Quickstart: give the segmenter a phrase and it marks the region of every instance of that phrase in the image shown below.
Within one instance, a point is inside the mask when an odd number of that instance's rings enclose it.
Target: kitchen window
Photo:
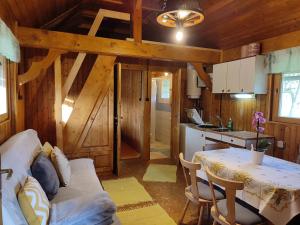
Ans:
[[[273,108],[273,121],[292,123],[300,123],[300,73],[284,73],[275,75],[274,83]]]
[[[4,121],[8,119],[8,85],[6,69],[5,65],[5,61],[4,57],[0,56],[0,122]]]

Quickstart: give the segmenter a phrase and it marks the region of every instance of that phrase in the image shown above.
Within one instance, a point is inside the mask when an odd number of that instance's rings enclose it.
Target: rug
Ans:
[[[168,165],[154,164],[150,164],[148,167],[146,172],[143,178],[143,181],[158,182],[169,182],[176,183],[176,176],[177,166],[173,165]]]
[[[123,225],[176,225],[176,224],[173,220],[165,211],[162,207],[157,204],[143,208],[136,209],[127,211],[122,211],[117,213],[117,215]]]
[[[125,178],[112,180],[102,181],[105,191],[107,191],[117,206],[118,207],[129,205],[138,204],[143,202],[147,202],[152,201],[152,198],[144,188],[137,180],[136,178],[132,177],[128,178]]]

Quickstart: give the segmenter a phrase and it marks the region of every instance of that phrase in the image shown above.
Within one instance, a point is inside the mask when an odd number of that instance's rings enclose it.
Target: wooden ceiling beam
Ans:
[[[79,7],[80,4],[77,4],[68,10],[64,12],[52,20],[48,22],[40,27],[42,29],[51,29],[55,27],[61,23],[63,21],[68,18],[74,13],[76,12]]]
[[[89,31],[88,36],[95,36],[97,32],[98,31],[104,17],[115,18],[115,19],[126,20],[126,21],[130,20],[130,16],[128,13],[124,13],[113,11],[102,9],[100,9],[97,14],[93,23]],[[86,53],[79,53],[74,63],[66,80],[63,88],[62,95],[63,102],[65,98],[69,92],[76,77],[81,67],[86,56]]]
[[[166,60],[188,62],[217,63],[220,62],[221,51],[216,49],[189,47],[174,45],[163,44],[145,43],[138,44],[130,41],[112,39],[82,35],[59,32],[23,27],[18,27],[16,34],[21,46],[25,47],[42,48],[48,49],[52,48],[74,52],[81,52],[97,54],[132,57],[139,58],[148,58],[162,60]]]
[[[135,42],[140,43],[142,42],[142,7],[142,0],[133,0],[133,11],[132,15],[133,19],[133,35]]]
[[[30,81],[35,79],[39,76],[50,67],[53,63],[61,54],[65,53],[65,51],[56,49],[50,49],[46,57],[42,60],[37,62],[33,62],[29,70],[23,74],[18,75],[18,84],[21,85],[22,85]]]
[[[201,80],[204,81],[204,82],[206,86],[209,90],[212,90],[212,82],[210,76],[205,72],[203,68],[203,64],[201,63],[192,63],[192,64],[197,72],[198,75]]]

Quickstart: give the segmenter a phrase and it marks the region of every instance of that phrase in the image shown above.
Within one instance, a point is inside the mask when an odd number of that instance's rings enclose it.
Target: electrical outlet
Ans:
[[[285,147],[285,142],[281,140],[279,141],[277,141],[277,148],[282,149],[286,148]]]

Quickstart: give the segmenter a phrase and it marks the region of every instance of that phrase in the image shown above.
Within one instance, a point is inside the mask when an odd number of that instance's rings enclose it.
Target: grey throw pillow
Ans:
[[[53,198],[54,198],[58,191],[60,183],[59,180],[57,173],[52,163],[45,153],[41,152],[34,161],[31,167],[32,176],[38,181],[45,192],[50,202]]]

